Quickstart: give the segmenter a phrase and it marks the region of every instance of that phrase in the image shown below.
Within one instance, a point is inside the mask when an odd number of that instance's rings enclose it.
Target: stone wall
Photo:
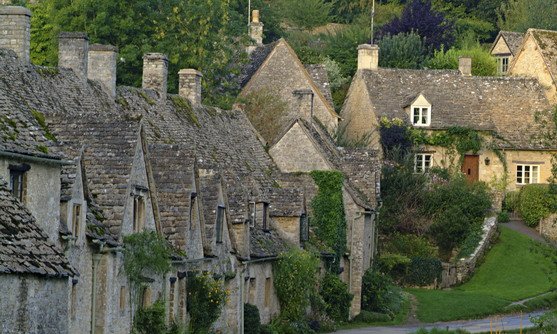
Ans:
[[[486,252],[489,248],[491,244],[491,241],[497,230],[497,222],[495,217],[490,217],[485,219],[483,226],[483,232],[482,239],[473,253],[468,257],[457,260],[456,263],[442,263],[443,269],[441,281],[437,283],[437,288],[448,288],[463,283],[472,275],[475,270],[477,262]]]
[[[274,290],[272,268],[272,261],[266,261],[264,262],[250,263],[248,265],[247,276],[246,274],[244,293],[245,291],[245,302],[258,306],[262,323],[267,324],[279,313],[280,309],[279,301]]]
[[[68,318],[68,279],[52,278],[46,278],[30,275],[0,275],[0,328],[0,332],[4,334],[24,334],[52,333],[69,334],[68,322],[63,320]]]
[[[542,236],[554,242],[557,242],[557,214],[553,214],[548,217],[544,219],[541,220],[539,225],[538,225],[537,229]]]

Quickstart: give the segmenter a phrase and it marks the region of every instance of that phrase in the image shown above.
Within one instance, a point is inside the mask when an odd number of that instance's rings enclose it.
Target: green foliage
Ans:
[[[393,36],[388,35],[379,40],[379,67],[392,68],[417,69],[421,67],[427,53],[427,51],[423,44],[421,37],[419,35],[412,33],[403,33]]]
[[[338,171],[312,171],[311,175],[319,189],[317,194],[313,199],[311,204],[313,211],[313,216],[310,221],[317,239],[335,251],[337,259],[336,264],[346,251],[346,221],[344,209],[342,189],[343,185],[344,177],[342,173]]]
[[[506,211],[502,211],[498,213],[497,218],[498,223],[508,223],[510,221],[510,217],[508,212]]]
[[[166,322],[165,305],[164,301],[159,299],[149,307],[139,308],[133,320],[133,334],[167,334],[167,329]]]
[[[528,226],[533,227],[537,226],[541,219],[548,217],[552,213],[557,212],[557,195],[549,192],[550,189],[548,185],[536,184],[524,185],[520,191],[518,210],[522,218]]]
[[[467,257],[471,255],[475,250],[478,246],[480,241],[482,240],[483,232],[483,224],[479,223],[472,224],[465,238],[462,242],[460,246],[460,250],[457,256],[458,259]]]
[[[362,279],[362,310],[387,314],[392,317],[393,316],[401,311],[403,303],[403,297],[401,289],[396,286],[389,277],[371,269],[368,269],[365,273]]]
[[[352,320],[355,322],[367,323],[384,322],[391,320],[391,317],[387,314],[383,313],[373,312],[365,310],[363,310]]]
[[[334,91],[339,89],[345,85],[350,82],[350,77],[346,76],[343,76],[339,63],[332,59],[327,56],[322,62],[327,72],[329,80],[330,88]]]
[[[443,268],[439,259],[430,257],[413,257],[408,267],[408,273],[405,278],[405,283],[414,286],[424,286],[433,284],[435,281],[440,279]]]
[[[517,212],[518,210],[519,204],[519,200],[520,192],[518,191],[510,191],[512,192],[507,192],[503,201],[503,209],[510,212]]]
[[[191,333],[195,334],[199,333],[201,334],[208,333],[211,326],[218,318],[227,298],[227,291],[222,287],[222,282],[215,280],[212,276],[207,273],[194,276],[188,278],[188,284],[187,309],[190,316],[190,321],[189,325]]]
[[[259,310],[256,305],[246,303],[244,306],[244,334],[260,334],[261,330],[261,322]]]
[[[502,30],[525,32],[528,28],[535,28],[551,30],[557,30],[557,3],[553,0],[509,0],[500,6],[498,25]]]
[[[315,288],[317,281],[317,273],[319,261],[313,254],[303,250],[294,248],[279,256],[273,267],[274,279],[274,286],[281,308],[281,318],[287,321],[298,322],[304,319],[306,309],[309,305],[310,297],[315,292]]]
[[[357,63],[356,50],[359,45],[365,43],[369,40],[369,36],[370,28],[363,27],[356,25],[351,25],[334,34],[325,36],[322,39],[326,46],[325,51],[326,55],[339,64],[342,76],[352,77],[356,71]]]
[[[536,326],[536,327],[540,332],[545,334],[554,333],[557,331],[557,310],[552,310],[538,317],[533,318],[532,321]]]
[[[369,131],[361,135],[354,138],[348,137],[347,133],[350,122],[344,123],[339,123],[334,130],[332,137],[337,146],[341,147],[350,148],[364,148],[369,147],[374,133],[374,130]]]
[[[344,322],[348,320],[349,315],[349,311],[353,297],[353,295],[348,292],[348,285],[342,281],[339,277],[331,273],[327,272],[321,282],[320,293],[325,303],[325,313],[332,319],[339,322]]]
[[[389,277],[398,282],[402,282],[407,273],[408,267],[411,261],[409,257],[400,254],[382,253],[377,262],[376,267],[378,271],[389,276]]]
[[[171,269],[171,264],[170,259],[172,254],[170,246],[164,238],[153,231],[147,231],[129,235],[124,237],[124,269],[127,276],[132,284],[138,284],[144,281],[144,274],[148,274],[152,273],[159,274],[163,274],[167,272]]]
[[[438,254],[438,249],[427,239],[425,237],[412,234],[407,234],[395,233],[389,237],[389,239],[383,242],[381,247],[387,252],[390,253],[400,254],[409,258],[416,257],[426,257],[431,256],[436,257]]]
[[[288,110],[288,104],[281,99],[270,89],[261,89],[249,93],[244,96],[240,97],[239,101],[244,104],[244,109],[249,119],[253,125],[267,142],[273,142],[280,133],[281,128],[273,125],[279,124],[287,114]]]
[[[39,111],[35,109],[31,109],[31,112],[33,116],[43,131],[44,133],[45,138],[52,141],[56,141],[56,137],[51,133],[46,123],[45,117],[44,114]]]
[[[278,0],[275,5],[283,16],[285,23],[299,29],[311,29],[326,24],[329,20],[329,16],[332,7],[332,3],[321,0],[307,0],[303,1],[293,0]]]
[[[434,56],[427,62],[426,66],[435,69],[458,69],[459,57],[464,56],[472,58],[472,75],[477,76],[495,76],[497,73],[497,64],[495,58],[490,55],[490,53],[479,45],[476,45],[472,47],[464,49],[451,48],[446,51],[442,49],[438,51],[435,51]]]

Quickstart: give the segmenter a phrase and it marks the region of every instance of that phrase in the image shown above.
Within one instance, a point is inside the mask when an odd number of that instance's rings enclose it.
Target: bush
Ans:
[[[500,223],[508,223],[510,221],[510,217],[508,212],[506,211],[502,211],[498,213],[497,217],[497,221]]]
[[[200,275],[191,277],[188,280],[187,310],[190,316],[190,327],[191,333],[206,333],[219,316],[220,312],[226,301],[226,292],[219,281],[214,280],[209,274],[205,273]]]
[[[397,314],[402,310],[403,301],[402,290],[394,284],[392,280],[387,276],[371,269],[370,269],[365,272],[362,281],[362,310],[387,314],[392,317]]]
[[[134,318],[133,325],[134,332],[138,334],[164,334],[167,330],[165,320],[165,306],[163,300],[158,300],[154,303],[148,307],[138,309]]]
[[[353,295],[348,292],[348,286],[337,276],[327,272],[323,278],[321,285],[320,293],[325,303],[325,312],[333,320],[340,322],[348,321],[349,315],[349,311]]]
[[[519,199],[520,192],[518,191],[513,191],[506,193],[505,197],[503,201],[503,210],[505,210],[509,212],[516,212],[518,211]]]
[[[311,295],[315,292],[315,288],[317,281],[317,271],[319,267],[319,260],[312,254],[303,250],[294,248],[285,253],[280,254],[273,267],[274,277],[275,278],[274,285],[281,309],[281,317],[287,322],[300,322],[304,319],[306,309],[309,305]]]
[[[441,279],[441,274],[443,269],[440,260],[436,258],[426,257],[415,257],[412,258],[408,268],[408,273],[405,280],[407,284],[414,286],[426,286],[434,283],[436,279]]]
[[[370,323],[383,322],[387,322],[391,320],[391,317],[387,314],[383,313],[373,312],[365,310],[362,310],[353,320],[353,322]]]
[[[400,254],[383,253],[377,261],[377,268],[380,272],[388,275],[388,276],[396,281],[400,281],[406,276],[407,272],[408,265],[410,264],[410,258]]]
[[[459,253],[457,257],[460,258],[464,258],[469,256],[475,251],[479,244],[482,239],[483,233],[483,224],[478,222],[478,223],[474,224],[471,226],[467,236],[461,244]]]
[[[459,57],[463,56],[472,58],[472,75],[477,76],[494,76],[497,72],[497,64],[495,59],[490,55],[488,51],[484,49],[478,44],[478,45],[465,49],[458,49],[452,48],[446,51],[442,49],[435,52],[433,57],[427,62],[427,66],[434,69],[458,69],[459,63]]]
[[[522,218],[528,226],[533,227],[537,226],[540,220],[548,216],[557,209],[557,199],[555,195],[550,193],[548,185],[531,184],[523,187],[520,192],[518,209]]]
[[[410,258],[413,257],[422,257],[437,256],[438,252],[437,248],[427,239],[418,235],[408,234],[402,234],[396,233],[387,241],[383,241],[383,247],[387,252],[400,254]]]
[[[250,304],[246,303],[244,306],[244,334],[261,334],[261,327],[260,314],[257,306]]]
[[[383,68],[392,68],[415,69],[420,68],[425,58],[427,51],[423,44],[421,37],[414,33],[403,33],[392,36],[386,34],[379,42],[379,66]]]
[[[456,207],[457,208],[452,208],[442,213],[435,219],[435,223],[431,226],[430,231],[431,235],[435,239],[437,244],[445,253],[449,252],[459,245],[459,243],[465,239],[470,229],[470,222],[460,208]]]

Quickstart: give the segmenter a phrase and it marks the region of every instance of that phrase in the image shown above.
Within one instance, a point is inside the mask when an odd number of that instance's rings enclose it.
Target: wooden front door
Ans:
[[[477,155],[465,155],[461,170],[465,174],[468,181],[470,182],[474,182],[479,180],[479,156]]]

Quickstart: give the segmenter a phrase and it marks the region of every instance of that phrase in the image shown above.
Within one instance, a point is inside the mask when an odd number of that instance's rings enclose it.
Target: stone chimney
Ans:
[[[201,105],[201,97],[202,89],[201,85],[202,81],[202,73],[194,69],[183,69],[179,71],[179,95],[189,100],[192,106]]]
[[[377,45],[363,44],[358,46],[358,63],[357,70],[378,70],[379,51],[379,47]]]
[[[30,23],[31,13],[27,8],[16,6],[4,6],[0,8],[0,48],[3,48],[13,50],[24,64],[28,64],[30,61]]]
[[[464,57],[459,57],[459,70],[463,76],[471,76],[472,74],[472,58],[470,57],[466,57],[462,56]]]
[[[158,92],[162,101],[166,101],[167,91],[168,64],[168,60],[167,56],[161,53],[146,53],[143,58],[143,76],[142,85],[143,89],[151,89]]]
[[[88,69],[87,73],[90,80],[96,81],[100,82],[108,94],[113,98],[116,96],[116,73],[117,65],[118,47],[107,45],[94,44],[90,46],[88,56]]]
[[[259,10],[253,10],[252,13],[251,22],[249,26],[249,34],[251,39],[254,44],[247,47],[247,53],[250,54],[259,46],[263,46],[263,29],[264,25],[260,21],[260,17]]]
[[[89,40],[85,32],[61,32],[59,35],[59,67],[72,69],[77,76],[86,82],[87,78],[88,60]]]

